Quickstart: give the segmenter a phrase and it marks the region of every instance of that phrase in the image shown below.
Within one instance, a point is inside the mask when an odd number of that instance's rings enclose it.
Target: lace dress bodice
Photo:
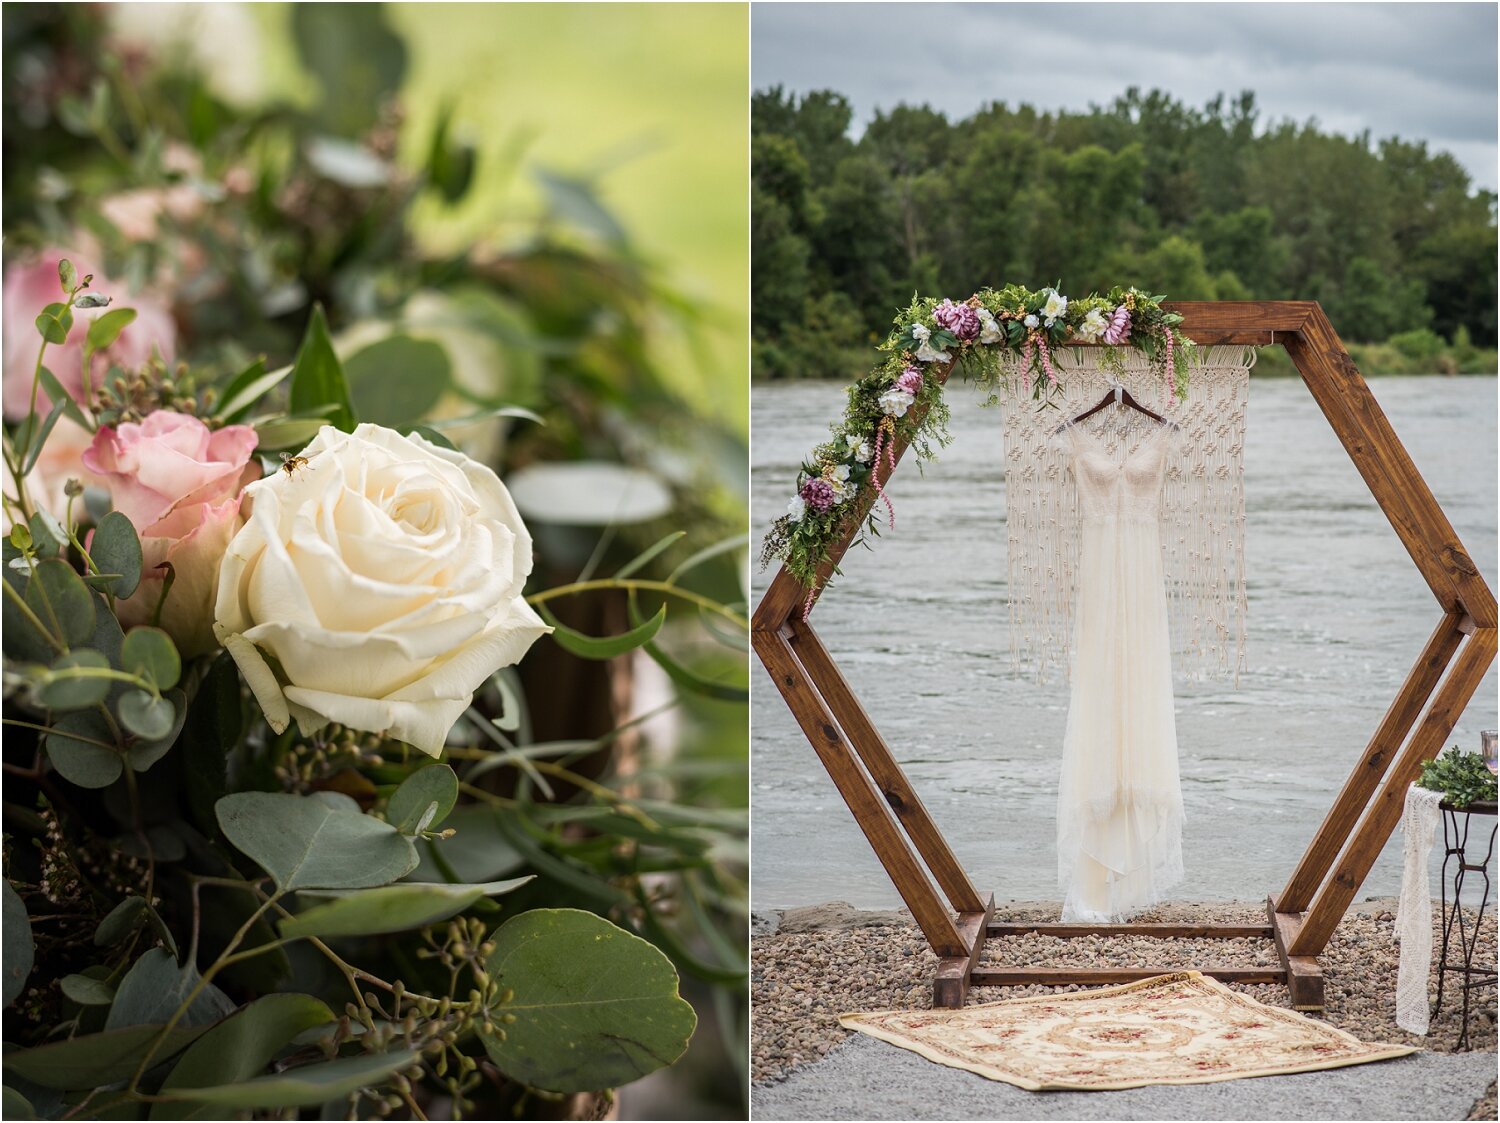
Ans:
[[[1079,519],[1084,522],[1115,518],[1155,523],[1159,520],[1162,485],[1166,475],[1169,426],[1162,426],[1146,437],[1136,449],[1121,460],[1105,452],[1098,440],[1080,426],[1070,424],[1064,431],[1071,439],[1074,454],[1072,464],[1077,492]]]

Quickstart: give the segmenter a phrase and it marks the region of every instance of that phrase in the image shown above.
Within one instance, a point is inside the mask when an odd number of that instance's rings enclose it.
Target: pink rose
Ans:
[[[68,251],[50,250],[31,262],[10,265],[5,271],[3,289],[3,405],[6,418],[24,418],[29,406],[37,354],[42,341],[34,321],[46,305],[65,299],[58,277],[58,262],[67,257],[81,277],[92,272],[95,279],[89,290],[113,297],[112,307],[133,307],[136,317],[109,348],[92,356],[89,384],[96,389],[112,364],[130,370],[147,363],[155,349],[169,363],[175,355],[176,327],[166,306],[143,294],[129,295],[89,262]],[[43,362],[73,396],[83,401],[83,344],[89,322],[111,309],[75,311],[75,324],[64,344],[48,346]],[[38,410],[46,411],[51,405],[44,391],[37,391]]]
[[[260,476],[259,464],[251,459],[258,437],[249,426],[230,426],[213,432],[196,417],[163,410],[148,415],[142,423],[100,428],[83,459],[84,465],[104,478],[112,494],[115,508],[128,516],[140,536],[144,557],[142,584],[128,600],[117,603],[117,614],[126,628],[151,621],[161,597],[166,570],[158,568],[166,561],[173,566],[174,582],[162,608],[160,626],[172,636],[184,658],[206,653],[217,646],[212,629],[220,563],[229,542],[241,525],[240,497],[243,487]]]

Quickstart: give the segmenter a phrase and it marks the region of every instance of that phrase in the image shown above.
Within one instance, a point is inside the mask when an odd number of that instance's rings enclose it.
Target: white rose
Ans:
[[[1029,329],[1034,329],[1038,327],[1040,322],[1038,317],[1034,314],[1032,314],[1025,317],[1024,324]]]
[[[988,309],[982,307],[977,310],[977,315],[981,325],[981,332],[977,340],[982,344],[993,344],[1001,341],[1002,333],[998,323],[994,316]]]
[[[846,464],[838,464],[832,468],[832,476],[838,481],[842,483],[849,479],[851,472],[850,467]]]
[[[913,337],[920,343],[924,343],[930,338],[931,330],[922,324],[919,323],[912,325],[911,330]]]
[[[1099,341],[1108,327],[1108,322],[1100,309],[1093,309],[1087,313],[1075,330],[1076,337],[1085,342],[1094,343]]]
[[[851,434],[846,436],[846,445],[849,453],[858,463],[868,463],[872,457],[872,450],[867,440]]]
[[[917,360],[928,363],[940,361],[948,361],[951,357],[950,353],[945,350],[937,350],[925,339],[914,353]]]
[[[1055,290],[1048,290],[1048,296],[1041,314],[1048,319],[1049,324],[1065,314],[1068,306],[1068,299],[1060,294]]]
[[[794,494],[787,504],[786,513],[792,522],[800,522],[806,512],[806,502],[800,494]]]
[[[452,725],[471,703],[473,692],[499,668],[516,663],[536,639],[550,630],[520,596],[532,566],[531,538],[507,490],[491,470],[461,453],[365,423],[348,435],[326,426],[301,454],[307,461],[247,486],[248,521],[230,543],[220,568],[214,632],[235,659],[274,730],[283,731],[293,717],[305,735],[331,722],[392,736],[436,757]]]
[[[895,417],[903,417],[915,400],[915,396],[897,388],[891,388],[880,395],[878,402],[884,414]]]

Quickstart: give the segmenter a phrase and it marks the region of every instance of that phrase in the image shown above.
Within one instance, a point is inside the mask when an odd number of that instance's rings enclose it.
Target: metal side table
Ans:
[[[1447,974],[1462,976],[1462,982],[1454,981],[1462,996],[1462,1018],[1457,1048],[1467,1049],[1471,994],[1476,990],[1497,985],[1497,973],[1493,965],[1473,963],[1481,929],[1490,919],[1487,914],[1491,889],[1489,866],[1495,851],[1498,824],[1491,827],[1482,859],[1476,862],[1469,859],[1470,832],[1476,816],[1497,817],[1496,801],[1475,801],[1460,811],[1445,801],[1440,804],[1443,816],[1445,850],[1440,883],[1442,911],[1441,946],[1438,961],[1438,983],[1434,1017],[1442,1007]],[[1474,874],[1482,883],[1478,912],[1472,925],[1465,916],[1462,906],[1462,896],[1467,874]],[[1473,851],[1477,854],[1483,831],[1481,827],[1474,840]]]

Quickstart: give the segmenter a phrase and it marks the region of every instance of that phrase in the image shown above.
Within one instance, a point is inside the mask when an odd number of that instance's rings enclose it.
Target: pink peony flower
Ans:
[[[940,325],[962,341],[975,339],[980,333],[981,325],[977,311],[966,304],[956,304],[950,300],[944,300],[934,311],[934,317]]]
[[[1105,343],[1114,346],[1121,345],[1128,340],[1131,330],[1131,313],[1125,305],[1120,305],[1112,314],[1109,325],[1103,336]]]
[[[196,417],[163,410],[148,415],[142,423],[100,428],[83,459],[84,465],[107,480],[116,508],[129,517],[141,538],[144,560],[142,584],[130,598],[117,604],[117,613],[124,627],[150,622],[161,598],[166,561],[172,564],[175,580],[162,608],[160,623],[186,658],[205,653],[217,646],[212,629],[220,563],[231,539],[241,524],[240,497],[243,487],[260,476],[259,464],[250,458],[258,438],[249,426],[230,426],[213,432]]]
[[[129,295],[92,264],[69,252],[51,249],[29,263],[11,265],[5,269],[3,291],[3,403],[5,417],[15,419],[27,415],[37,355],[42,342],[34,321],[47,304],[64,300],[58,276],[58,264],[65,257],[73,263],[80,277],[92,272],[95,279],[89,290],[113,297],[111,307],[132,307],[138,315],[109,348],[92,356],[89,383],[95,388],[113,363],[129,370],[148,362],[154,349],[169,363],[175,354],[176,327],[166,306],[143,294]],[[75,398],[83,400],[83,344],[89,322],[111,309],[75,311],[75,324],[64,344],[48,346],[43,363]],[[44,391],[37,391],[38,410],[44,411],[52,405]]]
[[[924,382],[922,371],[914,366],[907,366],[894,385],[899,389],[915,396],[923,388]]]
[[[817,512],[825,512],[833,505],[836,497],[833,486],[826,480],[820,477],[813,477],[806,482],[799,493],[809,508]]]

